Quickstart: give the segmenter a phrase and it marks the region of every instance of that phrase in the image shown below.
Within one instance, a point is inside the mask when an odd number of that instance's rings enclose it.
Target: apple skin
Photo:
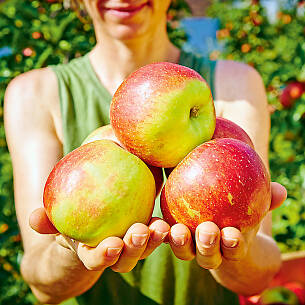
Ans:
[[[261,305],[259,301],[259,296],[255,296],[249,297],[241,296],[240,294],[239,299],[239,304],[242,305]]]
[[[68,154],[58,162],[51,172],[45,185],[43,199],[46,212],[49,219],[60,233],[91,246],[95,246],[105,238],[111,236],[122,237],[130,226],[137,222],[147,224],[151,217],[154,206],[155,196],[155,182],[151,172],[142,160],[122,148],[110,140],[99,140],[81,146]]]
[[[304,84],[303,84],[299,82],[293,82],[289,84],[288,84],[286,88],[288,88],[285,90],[289,91],[291,98],[296,99],[300,98],[302,94],[303,93],[305,88],[304,89]]]
[[[188,226],[194,235],[197,226],[204,221],[212,221],[221,229],[225,227],[236,227],[242,232],[246,232],[257,226],[269,210],[271,199],[270,179],[269,174],[258,154],[248,145],[236,139],[224,138],[213,140],[202,144],[196,148],[182,160],[169,176],[161,193],[161,210],[165,220],[171,225],[178,223],[182,223]]]
[[[259,300],[259,304],[262,305],[300,305],[297,297],[294,292],[293,292],[287,288],[282,286],[277,286],[279,287],[274,287],[266,289],[261,295]]]
[[[284,108],[290,108],[292,107],[294,103],[294,99],[290,97],[289,91],[288,91],[284,89],[279,98],[280,102]]]
[[[214,131],[216,122],[215,111],[211,91],[205,80],[195,70],[176,64],[164,62],[146,65],[137,70],[125,79],[114,95],[110,107],[110,121],[116,136],[126,149],[139,157],[147,163],[154,166],[167,168],[176,166],[189,152],[200,144],[211,139]]]
[[[254,145],[252,141],[248,135],[240,126],[233,122],[227,119],[219,117],[216,117],[216,125],[214,133],[212,139],[221,138],[233,138],[242,141],[247,144],[254,149]],[[175,168],[166,168],[165,171],[166,176],[168,177],[173,170]]]
[[[212,139],[221,138],[233,138],[242,141],[247,144],[254,149],[254,146],[252,141],[246,132],[240,126],[233,122],[227,119],[219,117],[216,117],[216,125],[214,133]]]
[[[116,137],[113,130],[112,126],[109,124],[98,128],[88,135],[86,139],[83,141],[82,145],[98,140],[108,139],[116,143],[122,147],[123,149],[124,147],[123,146]],[[146,164],[151,171],[154,177],[156,186],[156,197],[158,196],[161,191],[163,184],[164,180],[163,176],[163,172],[161,168],[153,166]]]
[[[109,124],[104,126],[103,126],[96,129],[90,133],[82,143],[81,145],[87,144],[94,141],[99,140],[107,139],[112,141],[123,147],[121,143],[119,142],[114,133],[111,125]]]
[[[288,108],[292,107],[296,99],[300,98],[305,90],[305,84],[303,83],[297,82],[293,82],[291,83],[290,83],[285,87],[280,96],[280,101],[282,105],[284,108]]]
[[[299,302],[300,305],[305,305],[305,285],[299,282],[288,282],[283,285],[283,286],[288,289],[295,293],[298,298]]]

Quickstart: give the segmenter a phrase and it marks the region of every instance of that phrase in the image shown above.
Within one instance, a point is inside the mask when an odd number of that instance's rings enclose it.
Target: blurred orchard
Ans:
[[[282,8],[272,22],[268,18],[265,10],[259,1],[239,1],[239,5],[226,1],[214,1],[207,10],[207,15],[219,19],[220,27],[216,34],[220,46],[209,53],[211,59],[230,59],[242,61],[256,68],[262,75],[267,91],[272,124],[270,142],[270,165],[272,180],[282,183],[288,189],[288,198],[282,207],[274,212],[273,234],[283,252],[305,250],[305,77],[305,1],[286,1],[286,6]],[[3,123],[3,98],[5,89],[10,80],[21,73],[52,64],[67,62],[72,58],[81,56],[90,50],[96,43],[91,23],[83,13],[76,14],[67,8],[69,1],[44,0],[1,0],[0,5],[0,180],[0,305],[23,304],[35,304],[35,299],[22,279],[19,271],[22,254],[22,248],[14,209],[12,183],[12,168],[6,144]],[[177,46],[182,46],[188,38],[179,25],[179,20],[190,15],[190,7],[182,0],[175,0],[168,13],[168,26],[171,39]]]

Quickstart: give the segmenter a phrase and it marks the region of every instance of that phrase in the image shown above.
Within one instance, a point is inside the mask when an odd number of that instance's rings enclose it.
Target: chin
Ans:
[[[110,36],[118,40],[126,41],[131,40],[142,37],[143,36],[148,33],[148,29],[143,27],[143,25],[135,25],[135,24],[131,26],[129,25],[117,25],[116,28],[109,31],[108,32]]]
[[[117,40],[126,41],[136,39],[148,34],[149,32],[149,26],[147,26],[147,23],[135,23],[131,24],[106,24],[101,27],[101,31],[108,34],[106,35]]]

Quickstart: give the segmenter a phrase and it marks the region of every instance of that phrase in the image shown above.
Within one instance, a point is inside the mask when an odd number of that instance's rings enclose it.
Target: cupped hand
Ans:
[[[30,219],[30,227],[41,234],[56,234],[56,242],[63,247],[68,248],[75,252],[82,263],[89,270],[102,271],[108,267],[117,272],[129,272],[134,268],[139,260],[145,258],[155,250],[164,240],[168,234],[170,229],[169,225],[161,219],[156,217],[152,218],[150,222],[147,226],[141,223],[135,223],[128,229],[125,235],[122,239],[118,237],[109,237],[105,239],[95,247],[91,247],[77,241],[75,241],[59,233],[49,220],[45,212],[44,208],[39,208],[32,212]]]
[[[197,262],[202,268],[209,269],[215,269],[219,267],[223,259],[236,261],[241,260],[244,258],[253,239],[257,233],[259,226],[254,228],[245,234],[243,234],[236,228],[232,227],[228,227],[221,229],[213,222],[208,221],[200,224],[196,229],[194,242],[190,231],[187,226],[179,223],[171,227],[169,238],[170,245],[175,255],[182,260],[191,260],[196,257]],[[270,211],[280,206],[285,201],[287,194],[286,189],[278,183],[272,182],[271,184],[272,198],[270,207]]]

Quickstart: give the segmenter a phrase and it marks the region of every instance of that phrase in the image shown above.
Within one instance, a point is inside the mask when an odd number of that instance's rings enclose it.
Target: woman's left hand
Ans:
[[[182,260],[192,260],[195,256],[198,263],[202,268],[209,269],[215,269],[219,267],[223,259],[235,261],[238,261],[243,259],[247,253],[249,246],[259,229],[259,225],[245,234],[241,233],[237,228],[232,227],[228,227],[221,229],[213,222],[208,221],[202,223],[196,228],[195,239],[195,244],[193,241],[190,230],[184,225],[179,223],[171,227],[169,238],[170,245],[175,255]],[[285,201],[287,194],[286,189],[278,183],[272,182],[271,184],[272,198],[270,207],[270,211],[278,207]]]

